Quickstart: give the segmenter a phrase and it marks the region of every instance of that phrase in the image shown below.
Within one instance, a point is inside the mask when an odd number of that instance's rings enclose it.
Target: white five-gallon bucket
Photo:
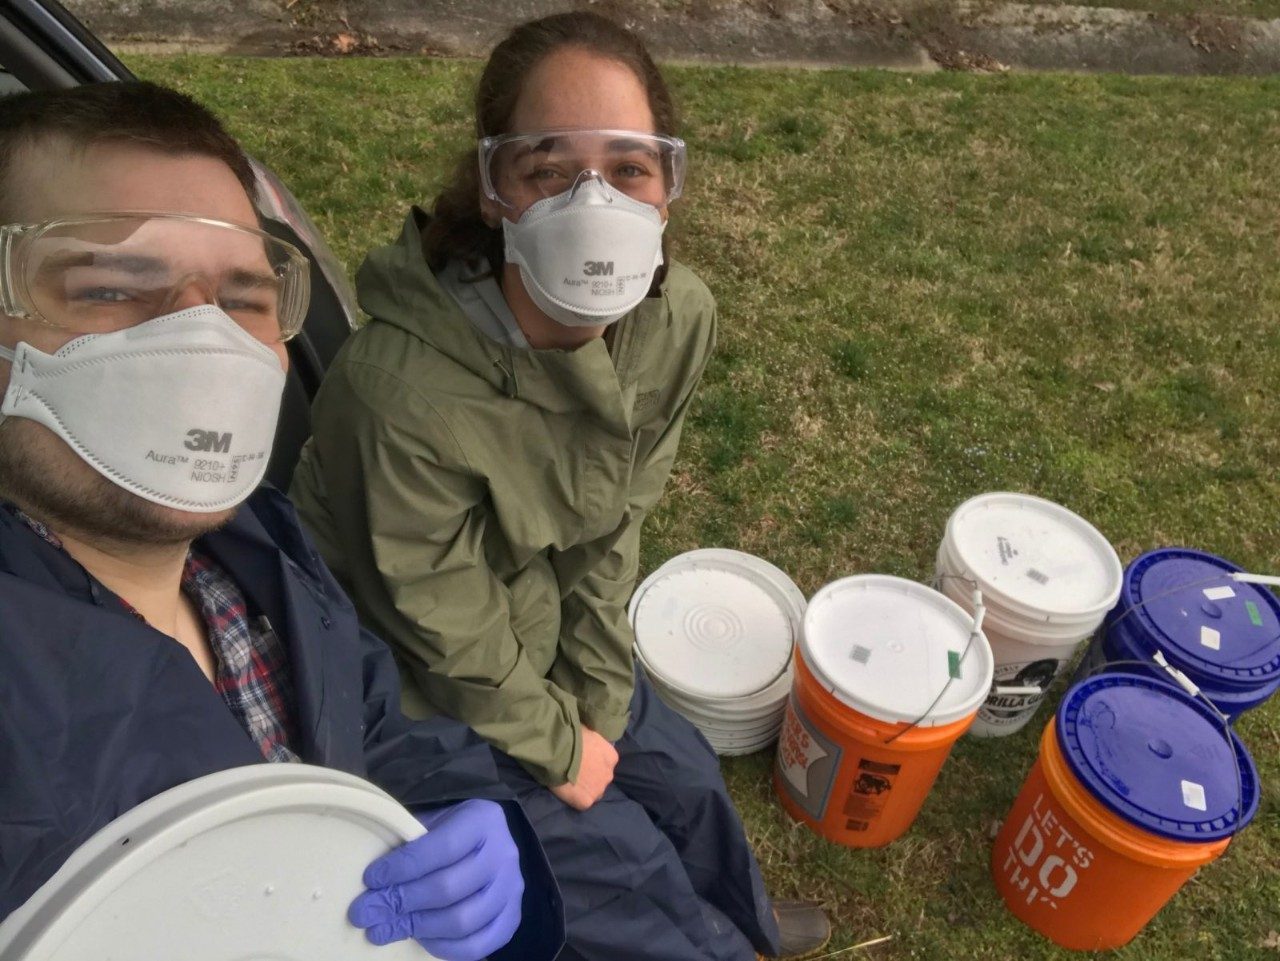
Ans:
[[[936,587],[972,614],[974,589],[980,590],[987,611],[982,625],[996,659],[995,678],[991,693],[970,730],[977,736],[997,736],[1015,733],[1030,720],[1054,679],[1062,672],[1082,643],[1091,637],[1119,596],[1122,574],[1120,560],[1106,538],[1087,521],[1063,507],[1037,497],[1014,493],[989,493],[967,500],[951,515],[937,556]]]
[[[771,746],[778,736],[792,682],[792,651],[800,633],[806,604],[804,596],[784,572],[756,556],[729,549],[700,549],[677,556],[660,567],[641,584],[630,601],[629,616],[635,632],[635,655],[661,699],[699,728],[718,755],[748,754]]]

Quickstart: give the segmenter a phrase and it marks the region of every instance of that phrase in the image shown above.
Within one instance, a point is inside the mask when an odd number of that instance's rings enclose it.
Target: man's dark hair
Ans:
[[[10,220],[20,199],[12,196],[11,173],[19,153],[49,137],[62,137],[81,150],[100,143],[119,143],[143,146],[167,154],[195,154],[222,160],[233,172],[252,200],[255,195],[254,175],[247,155],[210,111],[186,95],[147,81],[94,83],[64,90],[18,94],[0,99],[0,223]]]

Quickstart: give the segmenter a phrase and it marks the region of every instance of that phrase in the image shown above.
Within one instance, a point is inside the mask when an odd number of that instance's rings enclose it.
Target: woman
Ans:
[[[314,432],[291,491],[333,571],[347,582],[365,618],[398,652],[409,714],[443,712],[469,723],[501,753],[504,770],[540,834],[565,898],[569,959],[742,960],[818,946],[828,929],[818,909],[794,904],[780,913],[784,942],[712,751],[687,722],[666,708],[634,673],[626,605],[637,574],[640,526],[668,478],[687,408],[715,341],[715,307],[707,287],[663,252],[663,230],[684,178],[684,144],[673,136],[674,110],[665,83],[638,39],[603,16],[571,12],[522,25],[494,50],[477,94],[478,154],[467,157],[429,215],[413,210],[398,244],[371,253],[358,277],[361,305],[373,318],[339,356],[314,405]]]

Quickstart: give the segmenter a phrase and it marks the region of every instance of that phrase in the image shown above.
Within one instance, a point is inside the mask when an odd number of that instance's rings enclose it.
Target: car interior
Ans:
[[[346,273],[295,198],[266,165],[253,160],[259,183],[256,203],[264,230],[297,246],[308,257],[311,267],[311,300],[303,330],[288,343],[290,366],[267,481],[286,490],[302,446],[310,434],[310,406],[328,365],[356,325],[357,309]],[[81,84],[135,79],[131,71],[70,13],[54,0],[0,0],[0,97],[29,90],[61,89]]]

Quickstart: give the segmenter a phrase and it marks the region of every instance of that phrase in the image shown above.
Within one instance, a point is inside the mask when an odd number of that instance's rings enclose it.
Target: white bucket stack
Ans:
[[[628,614],[635,632],[635,655],[662,700],[700,729],[718,755],[740,755],[762,750],[774,743],[781,727],[792,682],[792,652],[800,633],[806,604],[804,596],[785,573],[764,560],[742,552],[725,549],[703,549],[676,556],[650,575],[632,596]]]
[[[1122,563],[1106,538],[1089,523],[1067,509],[1037,497],[1013,493],[989,493],[967,500],[951,515],[937,558],[936,588],[973,614],[973,587],[980,589],[986,609],[983,627],[996,659],[994,687],[970,731],[977,736],[998,736],[1015,733],[1030,720],[1054,679],[1063,671],[1083,641],[1093,634],[1120,595]]]

